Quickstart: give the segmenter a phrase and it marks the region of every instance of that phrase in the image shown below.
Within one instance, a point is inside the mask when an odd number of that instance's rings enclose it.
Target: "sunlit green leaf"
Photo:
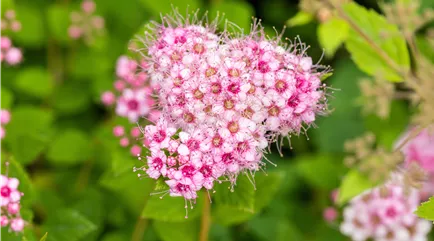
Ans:
[[[332,57],[336,51],[346,39],[348,35],[349,31],[349,26],[344,20],[336,18],[332,18],[325,22],[320,24],[317,30],[318,38],[319,42],[324,49],[326,57]]]
[[[314,18],[310,13],[299,11],[298,13],[291,18],[286,21],[286,25],[287,25],[290,27],[298,26],[307,24],[315,19]]]
[[[341,205],[345,203],[362,192],[375,186],[375,183],[368,179],[369,178],[365,175],[356,170],[350,170],[352,171],[348,172],[342,181],[342,183],[339,189],[339,192],[337,202]]]
[[[429,220],[434,221],[434,197],[431,197],[429,200],[423,203],[419,206],[415,212],[415,214],[421,218],[423,218]]]
[[[378,49],[372,46],[380,47],[390,61],[393,61],[399,70],[404,73],[410,69],[410,63],[408,50],[404,39],[397,26],[387,22],[386,18],[373,10],[368,10],[356,3],[352,2],[343,6],[345,13],[357,27],[369,40],[366,39],[352,27],[346,42],[346,47],[351,54],[354,61],[361,70],[371,75],[381,75],[387,80],[396,82],[403,81],[402,77],[383,57]]]
[[[6,10],[14,9],[15,3],[14,5],[14,0],[2,0],[1,3],[1,13],[3,17],[4,12],[8,11]]]

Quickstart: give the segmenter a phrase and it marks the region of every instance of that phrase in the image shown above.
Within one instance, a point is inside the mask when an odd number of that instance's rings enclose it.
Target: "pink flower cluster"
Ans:
[[[5,227],[9,225],[10,229],[15,232],[19,232],[23,231],[25,223],[23,219],[21,218],[20,213],[20,200],[23,193],[18,190],[19,180],[15,178],[10,178],[1,174],[0,179],[0,193],[1,199],[0,203],[1,209],[0,223],[1,227]]]
[[[5,12],[5,18],[1,20],[1,27],[2,33],[0,47],[0,61],[5,62],[10,65],[15,65],[19,64],[22,60],[22,51],[18,48],[13,46],[12,41],[9,37],[5,36],[4,37],[4,33],[8,31],[16,32],[21,30],[21,24],[16,18],[14,10],[9,10]]]
[[[158,117],[158,111],[152,110],[152,108],[155,104],[155,100],[151,97],[152,93],[152,89],[149,85],[148,80],[148,75],[141,69],[146,68],[146,63],[143,61],[140,63],[125,56],[118,57],[116,68],[116,74],[119,79],[115,81],[114,86],[115,92],[107,91],[101,94],[101,99],[102,103],[107,106],[111,106],[116,103],[115,111],[118,116],[125,117],[132,123],[139,121],[139,117],[144,117],[149,115],[150,119]]]
[[[163,24],[156,23],[146,34],[144,42],[148,64],[147,70],[151,79],[151,84],[158,95],[158,104],[162,114],[155,125],[148,125],[143,128],[144,137],[152,155],[146,157],[146,166],[134,170],[144,170],[148,176],[155,179],[163,177],[170,188],[169,192],[171,196],[182,196],[186,199],[196,199],[197,193],[201,188],[212,189],[215,181],[229,180],[234,187],[238,174],[247,174],[253,184],[254,173],[264,167],[263,155],[270,142],[278,141],[280,146],[284,137],[302,133],[314,122],[316,114],[326,113],[325,86],[321,84],[320,78],[323,74],[305,53],[304,45],[296,44],[288,47],[281,44],[280,39],[267,39],[260,24],[255,24],[250,35],[241,35],[233,37],[225,32],[216,34],[216,21],[210,24],[199,22],[191,23],[189,19],[176,15],[163,17]]]
[[[96,5],[94,1],[90,0],[84,0],[81,5],[81,12],[72,12],[70,17],[72,22],[71,26],[69,27],[68,32],[69,36],[73,39],[78,39],[82,38],[88,43],[92,42],[95,36],[96,35],[100,35],[104,30],[104,19],[100,16],[94,14],[96,9]]]
[[[10,112],[7,110],[2,109],[1,111],[0,109],[0,139],[3,139],[5,137],[6,133],[4,127],[4,125],[8,124],[10,122],[11,116]]]
[[[146,117],[153,122],[159,117],[159,111],[151,109],[155,106],[155,101],[152,97],[152,88],[149,86],[148,75],[142,70],[147,67],[145,61],[136,61],[125,56],[122,56],[118,58],[116,66],[116,73],[117,79],[114,84],[114,91],[106,91],[101,94],[101,102],[106,106],[115,106],[115,111],[117,115],[128,119],[131,123],[138,122],[141,117]],[[138,127],[132,127],[129,133],[124,130],[131,127],[118,126],[114,127],[113,132],[114,136],[120,138],[120,145],[125,148],[129,147],[131,155],[136,156],[142,152],[143,143],[138,140],[141,133]]]
[[[420,219],[413,213],[420,203],[418,190],[412,189],[409,194],[404,193],[404,188],[396,183],[389,182],[384,187],[371,189],[353,199],[350,203],[344,210],[344,219],[340,227],[341,232],[346,235],[351,237],[352,240],[357,241],[371,240],[378,241],[421,241],[428,240],[427,235],[432,227],[429,221]]]
[[[413,139],[408,142],[402,149],[402,151],[405,157],[405,165],[409,166],[412,162],[416,162],[421,168],[425,170],[428,175],[428,179],[421,191],[422,193],[422,199],[427,199],[434,194],[434,132],[430,132],[429,129],[425,129],[420,133]],[[400,141],[402,141],[407,137],[409,133],[406,133]]]
[[[118,125],[113,128],[113,132],[114,136],[119,138],[119,142],[120,146],[127,148],[128,147],[130,148],[130,152],[132,156],[137,156],[141,154],[142,152],[142,147],[143,143],[140,143],[139,140],[141,133],[140,128],[136,127],[131,128],[130,132],[126,132],[124,127],[120,125]]]

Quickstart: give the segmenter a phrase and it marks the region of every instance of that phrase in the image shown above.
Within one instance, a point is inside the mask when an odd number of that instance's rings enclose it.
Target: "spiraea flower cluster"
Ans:
[[[352,200],[348,206],[344,210],[344,220],[340,227],[341,232],[346,235],[351,237],[352,240],[359,241],[369,240],[380,241],[420,241],[427,240],[427,235],[431,228],[431,222],[420,219],[413,213],[420,203],[419,193],[416,189],[412,189],[408,192],[398,183],[390,181],[383,186],[372,189],[365,192]]]
[[[422,188],[421,193],[423,199],[426,199],[434,194],[434,133],[428,128],[421,131],[418,135],[403,146],[402,151],[404,155],[405,159],[405,163],[406,167],[410,166],[412,163],[416,163],[427,175],[427,179]],[[406,133],[400,142],[409,136],[411,131]]]
[[[2,18],[1,23],[1,29],[2,33],[0,47],[0,60],[2,63],[4,62],[11,66],[16,65],[22,62],[22,51],[18,48],[13,45],[11,40],[8,36],[8,32],[17,32],[21,30],[21,24],[16,18],[14,10],[7,10],[5,14],[4,18]]]
[[[104,91],[101,96],[101,101],[105,106],[109,107],[113,106],[117,115],[128,119],[131,124],[140,121],[140,118],[146,117],[151,121],[156,121],[159,115],[159,111],[154,108],[155,104],[155,100],[152,96],[153,91],[149,83],[148,75],[144,70],[147,66],[146,62],[142,61],[137,61],[126,56],[120,56],[117,61],[116,66],[116,73],[117,79],[114,83],[114,91]],[[117,125],[113,129],[113,133],[115,137],[119,138],[120,146],[130,149],[130,153],[134,156],[136,156],[142,152],[143,144],[140,137],[141,133],[138,127],[134,127]]]
[[[141,132],[139,128],[137,127],[130,128],[129,132],[126,131],[124,126],[118,125],[113,128],[113,135],[118,138],[119,138],[119,142],[120,146],[125,148],[129,148],[131,155],[136,157],[142,153],[143,144],[143,140],[142,142],[140,142],[141,138],[138,138],[141,136]]]
[[[0,111],[0,139],[2,139],[6,136],[6,132],[4,128],[4,125],[8,124],[10,122],[11,116],[10,112],[7,110],[3,109],[1,110]]]
[[[103,34],[105,22],[103,17],[94,14],[96,9],[96,5],[94,1],[90,0],[84,0],[81,5],[80,12],[75,11],[71,13],[70,17],[71,21],[71,24],[68,30],[69,36],[73,39],[82,39],[88,44],[92,42],[96,36]]]
[[[216,29],[217,21],[210,23],[199,20],[196,15],[185,18],[176,15],[163,17],[163,24],[154,23],[145,34],[144,48],[139,48],[148,63],[147,71],[151,80],[151,85],[158,96],[158,107],[161,111],[161,117],[152,125],[148,125],[142,128],[146,144],[151,154],[144,159],[145,165],[134,170],[144,172],[153,179],[163,178],[170,188],[169,192],[171,196],[181,196],[188,200],[197,199],[197,191],[203,188],[210,190],[216,181],[229,181],[234,187],[238,174],[246,174],[253,184],[254,173],[265,166],[263,159],[269,143],[278,141],[279,150],[284,137],[305,132],[314,122],[317,114],[323,114],[327,111],[325,86],[321,84],[320,78],[324,72],[321,67],[312,63],[312,59],[305,54],[306,48],[303,44],[284,45],[280,40],[281,36],[271,39],[265,36],[263,29],[258,22],[253,25],[250,35],[237,34],[231,35],[224,31],[217,34]]]
[[[1,199],[0,203],[1,209],[0,223],[1,227],[9,227],[11,231],[18,232],[22,232],[24,228],[25,224],[24,220],[20,217],[20,200],[23,193],[18,190],[19,180],[16,178],[11,178],[2,174],[0,177],[0,191]]]

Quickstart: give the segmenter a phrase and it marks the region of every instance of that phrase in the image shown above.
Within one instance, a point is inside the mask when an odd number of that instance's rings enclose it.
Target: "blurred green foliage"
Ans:
[[[260,1],[226,0],[215,1],[187,0],[96,0],[97,12],[105,18],[107,32],[90,45],[68,38],[69,13],[79,8],[80,1],[30,0],[2,0],[2,10],[15,8],[23,30],[13,34],[12,39],[24,52],[24,62],[19,67],[2,67],[1,107],[12,111],[12,120],[6,127],[6,137],[2,142],[2,159],[10,162],[9,175],[21,179],[20,190],[26,194],[22,199],[23,215],[29,223],[23,235],[18,235],[2,230],[2,240],[32,240],[63,241],[186,240],[197,240],[203,203],[207,201],[206,192],[200,195],[194,208],[187,211],[189,219],[185,219],[184,199],[180,198],[149,196],[157,184],[149,179],[139,179],[131,168],[140,163],[117,144],[117,139],[112,136],[112,127],[121,120],[112,116],[109,110],[104,109],[99,100],[102,92],[111,88],[115,79],[114,70],[116,59],[126,53],[129,42],[149,20],[158,20],[161,14],[169,13],[174,5],[182,12],[198,9],[202,12],[209,11],[210,19],[222,14],[245,31],[249,30],[252,16],[261,18],[268,34],[274,34],[273,25],[279,29],[286,23],[289,27],[283,36],[293,40],[297,35],[310,46],[308,53],[316,61],[325,50],[326,59],[321,63],[333,66],[334,74],[325,81],[334,91],[329,103],[334,110],[329,117],[319,117],[318,128],[308,131],[309,139],[304,136],[291,138],[292,150],[287,143],[283,149],[284,157],[278,156],[276,150],[268,158],[278,165],[267,170],[267,174],[259,173],[255,176],[256,190],[247,178],[241,177],[232,193],[225,184],[217,185],[213,196],[210,240],[222,241],[239,240],[331,241],[346,240],[334,226],[326,224],[322,217],[322,209],[331,204],[330,192],[344,182],[338,202],[342,203],[372,185],[354,170],[345,175],[347,170],[342,161],[344,155],[343,142],[367,131],[376,133],[382,145],[391,148],[395,139],[408,123],[408,108],[404,102],[393,103],[390,119],[382,120],[374,116],[362,116],[357,100],[360,95],[357,81],[368,74],[378,74],[391,81],[402,81],[395,70],[389,68],[373,49],[344,21],[336,18],[320,24],[312,14],[298,11],[297,1],[274,0]],[[404,41],[394,26],[386,22],[385,18],[372,10],[368,11],[354,3],[345,7],[345,12],[373,38],[401,68],[409,68],[409,58]],[[379,37],[378,29],[387,29],[397,34],[386,41]],[[358,1],[369,7],[379,8],[374,1]],[[426,39],[422,36],[417,40],[418,45],[427,46]],[[425,51],[428,56],[433,56],[432,51]],[[341,47],[344,43],[349,53]]]

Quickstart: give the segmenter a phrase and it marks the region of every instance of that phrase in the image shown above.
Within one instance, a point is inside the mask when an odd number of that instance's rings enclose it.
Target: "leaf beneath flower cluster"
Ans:
[[[213,204],[212,211],[213,222],[214,222],[224,225],[230,225],[244,222],[263,209],[272,199],[277,192],[284,177],[283,173],[277,172],[270,172],[266,175],[261,173],[257,173],[254,178],[255,182],[256,190],[254,190],[253,184],[248,180],[246,176],[238,176],[237,184],[234,188],[234,192],[232,192],[228,189],[229,183],[217,184],[215,188],[217,192],[213,196],[215,201]]]

